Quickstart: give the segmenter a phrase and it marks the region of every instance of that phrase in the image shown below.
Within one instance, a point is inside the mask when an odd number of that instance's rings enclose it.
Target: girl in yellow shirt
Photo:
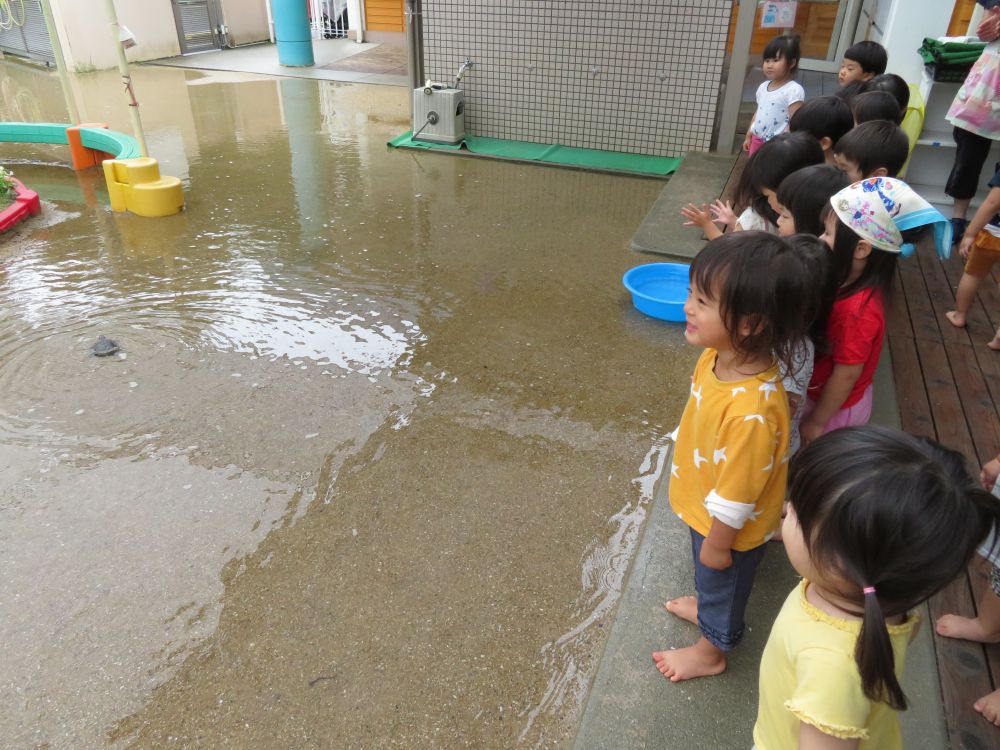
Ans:
[[[672,682],[721,673],[726,667],[726,653],[739,643],[744,633],[744,614],[756,571],[770,537],[777,528],[785,494],[790,428],[789,403],[778,372],[795,375],[794,352],[815,318],[821,295],[820,267],[795,242],[762,232],[749,231],[726,235],[707,244],[690,265],[690,293],[685,305],[687,342],[705,348],[692,377],[691,393],[675,438],[668,495],[673,510],[691,529],[696,595],[670,600],[665,607],[674,615],[698,625],[701,636],[691,647],[652,653],[657,669]]]
[[[788,597],[774,624],[761,660],[758,718],[753,732],[756,750],[902,750],[897,713],[908,705],[899,683],[907,649],[919,622],[909,611],[951,582],[965,567],[994,524],[1000,522],[1000,505],[966,473],[961,455],[930,441],[883,428],[870,426],[842,428],[824,435],[796,456],[789,480],[790,506],[782,526],[783,539],[790,562],[804,580]]]

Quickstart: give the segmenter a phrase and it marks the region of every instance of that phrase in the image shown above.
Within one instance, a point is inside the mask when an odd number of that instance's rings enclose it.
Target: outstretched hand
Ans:
[[[712,217],[707,204],[702,204],[699,206],[690,202],[687,206],[681,209],[681,215],[688,220],[684,222],[684,226],[698,226],[706,230],[712,223]]]
[[[713,220],[730,228],[735,227],[738,221],[738,217],[733,210],[732,201],[723,202],[721,199],[717,199],[710,207]]]

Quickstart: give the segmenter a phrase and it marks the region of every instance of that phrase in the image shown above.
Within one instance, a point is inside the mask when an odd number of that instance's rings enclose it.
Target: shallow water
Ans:
[[[0,245],[0,451],[0,635],[7,655],[0,676],[0,737],[4,746],[447,747],[565,746],[571,736],[664,456],[664,435],[676,425],[694,357],[678,329],[644,318],[632,309],[619,282],[627,267],[649,260],[628,251],[628,241],[663,185],[655,181],[387,149],[384,142],[408,127],[405,90],[142,67],[134,73],[151,153],[185,184],[186,212],[156,220],[110,213],[101,175],[66,170],[64,147],[0,144],[0,160],[43,196],[46,211]],[[2,62],[0,119],[66,120],[55,76]],[[130,131],[117,76],[109,72],[73,77],[83,118]],[[121,355],[96,359],[88,350],[100,334],[117,340]]]

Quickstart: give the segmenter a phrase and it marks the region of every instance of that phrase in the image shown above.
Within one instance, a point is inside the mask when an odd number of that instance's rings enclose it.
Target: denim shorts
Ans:
[[[732,551],[732,565],[724,570],[715,570],[702,565],[699,558],[704,537],[691,528],[691,533],[698,611],[698,624],[703,637],[722,651],[732,650],[742,640],[745,629],[744,615],[752,588],[757,568],[763,557],[767,547],[766,543],[747,551]]]

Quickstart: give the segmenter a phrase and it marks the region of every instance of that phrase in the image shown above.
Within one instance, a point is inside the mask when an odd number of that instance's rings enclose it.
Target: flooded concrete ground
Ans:
[[[110,213],[101,175],[69,172],[59,147],[1,144],[0,160],[44,197],[44,214],[0,244],[0,636],[6,653],[0,672],[0,744],[6,747],[560,747],[571,737],[665,453],[665,436],[677,423],[694,357],[679,329],[644,318],[632,309],[619,280],[626,269],[647,259],[628,252],[628,241],[662,186],[661,182],[441,155],[386,150],[385,141],[408,128],[406,90],[145,67],[134,72],[149,144],[164,173],[183,179],[188,210],[174,218],[148,219]],[[1,120],[65,121],[56,78],[34,69],[4,62],[0,64]],[[129,132],[118,75],[108,72],[74,77],[83,117]],[[98,359],[88,349],[100,334],[117,340],[122,353]]]

